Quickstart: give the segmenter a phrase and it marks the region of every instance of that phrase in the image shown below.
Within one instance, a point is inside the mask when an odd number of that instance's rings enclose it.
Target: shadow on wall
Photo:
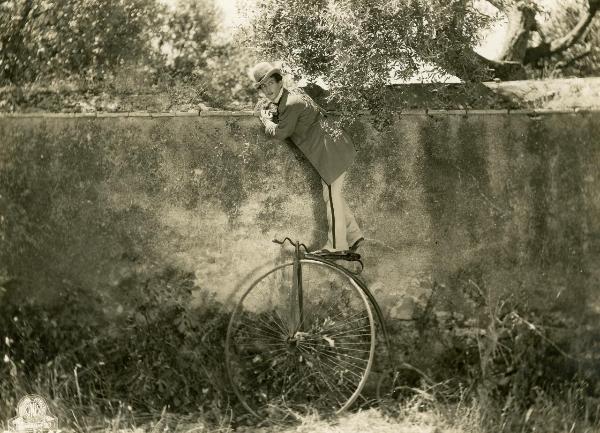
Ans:
[[[594,237],[589,235],[598,228],[598,199],[590,195],[589,184],[599,182],[593,171],[599,157],[593,143],[595,130],[589,117],[553,116],[530,118],[524,116],[471,116],[467,119],[448,116],[430,118],[422,130],[423,162],[421,174],[426,193],[425,201],[431,218],[433,259],[432,273],[439,282],[452,281],[458,277],[495,290],[498,296],[516,296],[526,303],[539,303],[548,308],[567,308],[577,315],[585,308],[584,302],[596,279],[591,273],[590,260],[598,255],[590,250]],[[576,119],[578,127],[571,125]]]
[[[326,220],[320,181],[312,168],[295,148],[265,138],[254,118],[215,116],[207,117],[62,119],[58,118],[1,118],[0,200],[3,208],[1,272],[20,295],[49,300],[67,284],[105,295],[107,302],[125,303],[129,284],[148,271],[170,267],[195,276],[195,285],[227,303],[252,275],[282,259],[282,251],[270,240],[287,235],[317,247],[326,240]],[[520,115],[480,115],[400,116],[387,131],[375,131],[365,122],[352,128],[360,154],[347,179],[346,196],[368,238],[364,246],[367,280],[387,310],[411,319],[428,300],[433,282],[449,286],[463,280],[552,308],[579,308],[598,277],[590,266],[600,253],[598,235],[600,231],[597,169],[600,153],[596,146],[598,115],[549,115],[537,118]]]

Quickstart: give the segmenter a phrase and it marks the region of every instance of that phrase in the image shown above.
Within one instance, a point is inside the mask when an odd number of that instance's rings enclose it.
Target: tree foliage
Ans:
[[[194,75],[198,82],[202,83],[204,98],[209,106],[230,109],[248,108],[256,96],[256,91],[251,87],[246,79],[248,69],[258,61],[253,53],[234,43],[228,43],[211,47],[208,53],[205,66],[201,68],[195,68]]]
[[[159,0],[0,0],[0,86],[17,86],[68,82],[85,89],[94,86],[127,93],[153,93],[166,89],[175,95],[176,102],[196,103],[200,100],[212,106],[234,108],[237,102],[246,104],[252,99],[245,86],[240,85],[240,78],[254,60],[248,52],[242,50],[232,42],[216,37],[220,29],[220,15],[215,0],[179,0],[168,6]],[[11,102],[3,106],[15,106]]]
[[[284,3],[273,0],[258,0],[258,10],[253,25],[260,49],[267,56],[281,59],[293,67],[295,73],[307,77],[310,82],[322,77],[330,87],[331,95],[342,99],[344,108],[355,109],[365,102],[376,107],[383,96],[383,87],[391,78],[406,79],[419,72],[426,63],[436,65],[437,73],[445,70],[464,71],[474,77],[481,77],[484,70],[463,54],[464,48],[475,44],[478,39],[477,30],[486,25],[489,18],[474,8],[465,7],[465,0],[395,1],[378,0],[367,2],[356,0],[337,1],[315,0],[291,0]]]
[[[558,3],[561,7],[551,14],[534,0],[375,0],[367,2],[356,0],[292,0],[284,2],[273,0],[258,0],[258,10],[253,21],[253,28],[260,50],[267,56],[284,60],[290,65],[295,73],[313,81],[320,77],[330,86],[332,97],[340,97],[344,105],[376,107],[390,78],[405,79],[427,70],[452,74],[468,82],[477,82],[494,78],[517,79],[540,76],[545,69],[560,75],[560,71],[593,72],[597,54],[598,24],[595,16],[600,4],[600,0],[570,0]],[[496,59],[485,58],[475,50],[482,34],[499,18],[508,22],[503,49]],[[494,17],[483,6],[494,6],[498,13]]]
[[[218,30],[218,11],[212,1],[180,0],[178,7],[164,17],[163,26],[159,35],[159,47],[167,50],[165,63],[174,74],[181,77],[189,76],[195,68],[206,66],[207,53],[211,46],[211,36]]]
[[[153,0],[133,0],[125,2],[117,0],[14,0],[0,2],[0,84],[17,84],[75,75],[100,77],[122,65],[149,56],[151,49],[150,42],[160,17],[161,7]]]

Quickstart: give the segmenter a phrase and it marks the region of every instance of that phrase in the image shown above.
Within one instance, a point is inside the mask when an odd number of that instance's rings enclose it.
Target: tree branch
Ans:
[[[478,59],[478,61],[484,64],[489,69],[494,71],[490,74],[490,78],[497,78],[503,80],[521,80],[526,78],[526,73],[523,64],[517,61],[505,61],[488,59],[475,52],[473,52]]]
[[[487,4],[488,3],[495,7],[496,9],[501,10],[503,6],[501,1],[495,0],[487,0]]]
[[[563,37],[550,43],[550,49],[552,54],[562,51],[574,44],[585,31],[594,17],[600,6],[600,1],[596,0],[589,0],[589,9],[586,15],[583,16],[575,27],[566,35]]]
[[[507,32],[500,55],[498,60],[503,61],[515,61],[522,62],[528,47],[530,33],[536,28],[536,20],[537,11],[534,4],[527,2],[521,2],[512,5],[504,11],[508,19],[508,27]]]
[[[503,11],[506,9],[507,5],[507,1],[505,0],[486,0],[486,1],[497,9],[501,11]]]
[[[527,49],[524,59],[524,64],[531,64],[535,63],[542,58],[557,54],[573,46],[582,36],[588,28],[600,7],[600,0],[588,0],[588,12],[582,16],[579,21],[572,30],[562,37],[549,41],[543,41],[540,45]]]
[[[584,51],[569,59],[557,62],[554,68],[553,73],[554,71],[563,69],[571,65],[578,60],[579,60],[591,54],[592,50],[592,45],[593,44],[590,43],[586,44],[586,48]]]
[[[466,81],[470,81],[474,79],[481,80],[487,80],[495,78],[503,80],[520,80],[526,78],[525,70],[522,64],[517,61],[506,61],[489,59],[472,50],[461,51],[461,55],[464,61],[462,69],[453,68],[446,64],[442,66],[442,69]],[[487,75],[474,77],[472,72],[475,70],[483,70],[487,70]]]

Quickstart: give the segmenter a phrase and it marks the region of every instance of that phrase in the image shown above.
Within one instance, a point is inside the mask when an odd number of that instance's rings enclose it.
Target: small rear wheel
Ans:
[[[299,263],[301,291],[294,283],[295,268],[292,263],[281,265],[268,272],[253,282],[243,295],[232,314],[226,338],[226,367],[234,391],[243,405],[256,416],[270,404],[300,412],[313,408],[323,413],[340,413],[351,405],[359,396],[372,365],[375,349],[375,326],[371,309],[365,294],[351,276],[334,265],[314,259],[301,259]]]

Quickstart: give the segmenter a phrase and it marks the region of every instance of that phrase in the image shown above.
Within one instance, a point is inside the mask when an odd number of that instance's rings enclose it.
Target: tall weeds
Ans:
[[[229,398],[223,367],[223,342],[228,316],[212,298],[202,292],[193,294],[193,276],[173,269],[162,269],[149,276],[138,275],[134,282],[128,281],[128,304],[115,305],[78,288],[66,288],[51,305],[40,305],[33,301],[18,303],[0,303],[0,327],[2,331],[3,361],[0,365],[0,420],[11,418],[19,398],[28,393],[38,393],[53,402],[63,419],[69,419],[73,428],[82,429],[86,415],[108,414],[114,418],[155,417],[165,409],[169,412],[201,414],[203,419],[209,422],[220,423],[228,412]]]
[[[0,421],[12,418],[18,399],[29,392],[46,396],[53,414],[77,432],[98,429],[116,431],[122,426],[149,426],[153,429],[200,428],[228,430],[244,424],[255,424],[231,395],[224,369],[224,340],[229,314],[213,298],[195,286],[194,276],[176,269],[147,269],[122,281],[113,297],[95,295],[77,287],[64,287],[50,305],[16,297],[17,286],[5,287],[0,302],[1,357],[0,372]],[[474,432],[593,432],[600,420],[600,374],[593,342],[598,338],[598,328],[588,326],[584,332],[554,317],[526,308],[513,296],[497,295],[480,280],[468,279],[460,287],[465,307],[462,312],[446,311],[441,300],[445,287],[435,284],[431,301],[415,322],[391,325],[396,372],[385,386],[389,392],[378,406],[388,418],[419,424],[424,418],[449,431]],[[299,420],[283,408],[274,408],[270,421],[272,429]],[[591,344],[572,346],[572,335]]]

